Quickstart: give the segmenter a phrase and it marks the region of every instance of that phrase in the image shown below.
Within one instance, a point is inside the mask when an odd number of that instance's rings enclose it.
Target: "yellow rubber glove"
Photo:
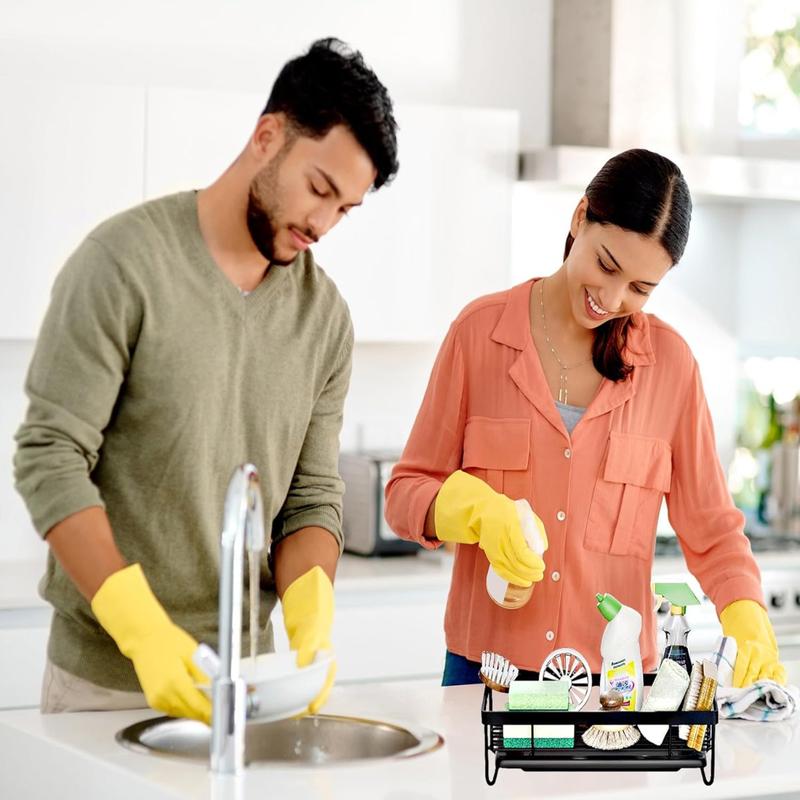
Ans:
[[[315,566],[292,582],[285,591],[281,600],[285,627],[288,635],[290,649],[297,651],[297,665],[301,667],[306,666],[312,662],[318,651],[325,650],[332,651],[331,634],[334,612],[334,593],[332,583],[323,569],[319,566]],[[337,662],[333,661],[330,666],[325,684],[315,699],[309,704],[308,713],[313,714],[320,710],[327,700],[334,682]]]
[[[514,585],[526,587],[543,579],[544,561],[526,543],[514,501],[493,489],[480,479],[460,470],[451,474],[443,484],[436,498],[434,511],[436,536],[441,540],[467,544],[478,544],[499,576]],[[543,524],[537,515],[533,515],[546,546],[547,540]]]
[[[193,663],[192,656],[198,644],[187,632],[173,623],[153,593],[138,563],[110,574],[93,597],[91,607],[98,621],[116,642],[121,652],[133,661],[134,667],[147,701],[152,708],[174,717],[190,717],[210,724],[212,702],[195,687],[195,682],[209,682],[208,676]]]
[[[737,655],[733,679],[734,687],[751,686],[757,679],[770,679],[782,684],[786,684],[786,670],[779,660],[778,649],[773,629],[766,611],[759,603],[748,599],[741,599],[730,604],[719,614],[724,635],[734,637],[737,643]]]

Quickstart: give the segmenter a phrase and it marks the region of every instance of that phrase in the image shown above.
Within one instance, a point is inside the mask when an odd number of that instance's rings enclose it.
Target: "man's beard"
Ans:
[[[277,234],[274,221],[278,218],[279,206],[277,202],[269,206],[261,199],[259,189],[262,196],[277,197],[278,192],[277,179],[277,162],[266,167],[265,174],[257,176],[251,183],[249,189],[247,213],[247,223],[249,232],[254,243],[259,251],[271,265],[287,266],[295,261],[296,255],[287,261],[275,257],[275,239]]]

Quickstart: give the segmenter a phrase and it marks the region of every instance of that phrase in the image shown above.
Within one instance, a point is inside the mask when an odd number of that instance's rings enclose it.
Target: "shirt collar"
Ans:
[[[530,339],[530,318],[529,305],[532,286],[540,278],[535,278],[511,288],[508,293],[508,299],[505,307],[491,334],[491,340],[521,351],[525,349]],[[634,366],[652,365],[656,361],[650,335],[650,323],[648,315],[642,312],[636,312],[632,317],[632,325],[628,328],[625,356],[625,360]]]

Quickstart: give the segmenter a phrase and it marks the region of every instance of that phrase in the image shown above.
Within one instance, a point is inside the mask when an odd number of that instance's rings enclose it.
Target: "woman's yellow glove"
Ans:
[[[733,602],[722,611],[720,618],[724,635],[733,637],[737,643],[737,655],[733,679],[734,687],[748,686],[760,679],[770,679],[782,684],[786,684],[786,670],[779,660],[778,649],[773,629],[766,611],[759,603],[748,599],[742,599]]]
[[[122,653],[132,661],[147,702],[154,709],[175,717],[188,717],[210,724],[211,702],[196,687],[195,682],[208,682],[208,676],[193,663],[192,658],[198,644],[187,632],[173,623],[153,593],[139,564],[134,564],[109,575],[91,600],[91,607],[98,621],[114,640]]]
[[[323,569],[319,566],[315,566],[292,582],[285,591],[281,600],[285,627],[288,636],[290,649],[297,651],[297,666],[302,667],[311,663],[318,652],[325,650],[332,651],[331,634],[334,611],[334,593],[332,583]],[[309,704],[308,713],[314,714],[324,705],[333,686],[336,670],[336,662],[332,661],[328,671],[326,682],[317,697]]]
[[[529,547],[524,537],[518,513],[513,499],[495,491],[481,479],[459,470],[451,474],[443,484],[435,500],[434,514],[436,535],[440,540],[468,544],[478,544],[499,576],[514,585],[526,587],[543,579],[544,563],[541,557]],[[547,540],[543,524],[534,514],[539,533],[546,546]]]

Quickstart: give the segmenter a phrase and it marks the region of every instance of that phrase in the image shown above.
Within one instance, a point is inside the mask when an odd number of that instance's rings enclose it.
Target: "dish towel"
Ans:
[[[718,687],[716,697],[721,718],[739,718],[756,721],[779,721],[791,717],[800,703],[800,690],[794,685],[783,686],[771,680],[760,680],[747,687],[738,688],[726,687]]]

